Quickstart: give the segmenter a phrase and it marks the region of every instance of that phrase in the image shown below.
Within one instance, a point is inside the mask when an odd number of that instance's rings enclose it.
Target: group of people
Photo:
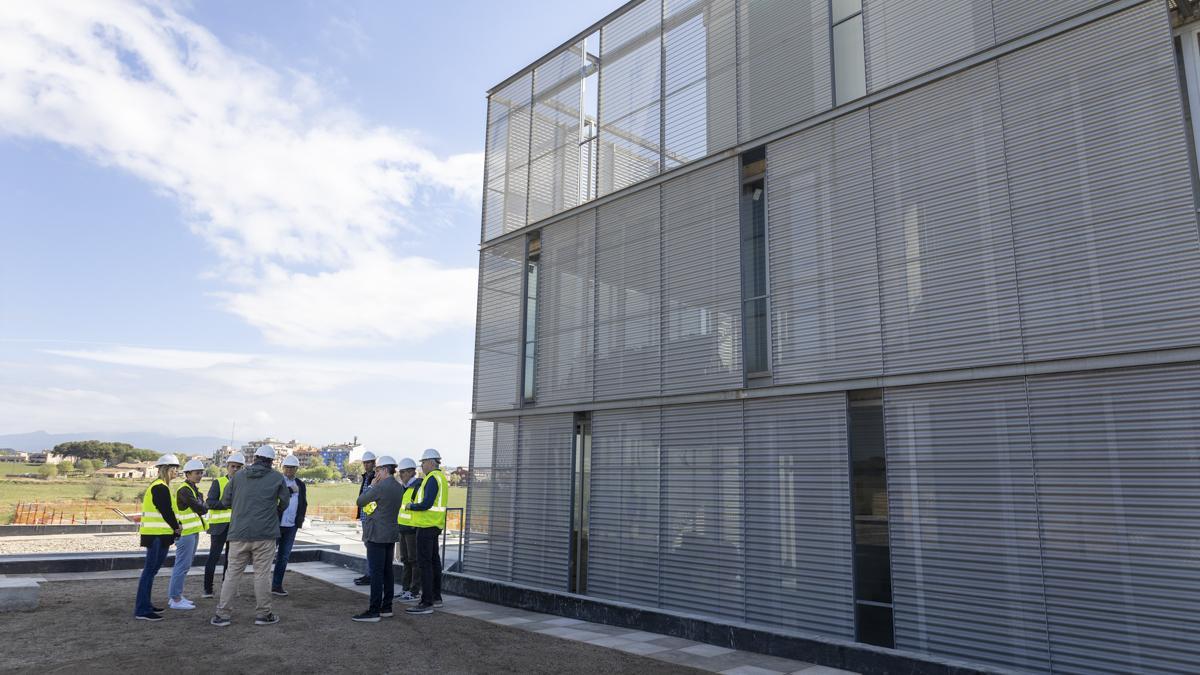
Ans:
[[[204,465],[195,459],[183,465],[184,483],[172,488],[181,466],[175,455],[165,454],[157,461],[158,476],[144,493],[139,533],[147,555],[137,590],[135,619],[161,622],[163,609],[152,604],[153,582],[173,544],[177,552],[168,589],[168,608],[175,610],[194,610],[197,605],[183,595],[185,581],[197,547],[200,532],[209,531],[211,546],[204,572],[203,598],[212,598],[217,560],[225,553],[225,568],[218,602],[210,624],[228,627],[232,622],[232,604],[247,565],[254,564],[255,625],[270,625],[280,621],[271,606],[271,595],[287,596],[283,581],[297,531],[303,526],[307,507],[306,486],[296,475],[300,462],[292,455],[282,461],[282,474],[272,468],[276,453],[269,445],[258,448],[249,467],[243,454],[234,452],[226,461],[226,474],[213,481],[205,500],[198,486],[204,474]],[[428,614],[441,605],[441,565],[437,541],[445,525],[448,488],[437,451],[429,448],[421,458],[422,475],[418,477],[414,460],[364,454],[364,471],[357,502],[367,551],[367,574],[355,583],[371,586],[370,606],[353,620],[374,622],[393,615],[394,575],[394,549],[399,546],[403,565],[401,601],[414,604],[405,611],[412,614]]]
[[[394,553],[398,544],[401,553],[402,571],[400,601],[413,604],[404,611],[409,614],[429,614],[442,605],[441,588],[442,567],[438,547],[439,536],[445,528],[448,499],[448,482],[440,467],[441,457],[436,449],[426,449],[421,458],[421,476],[417,474],[417,463],[408,457],[398,461],[387,455],[377,457],[369,451],[363,455],[364,476],[357,501],[367,555],[367,574],[355,580],[355,584],[371,586],[368,610],[351,618],[361,622],[376,622],[393,615],[394,587]]]
[[[160,622],[164,609],[152,604],[153,581],[174,544],[175,559],[168,591],[168,608],[175,610],[195,610],[196,604],[183,595],[185,579],[192,563],[201,531],[209,531],[211,545],[204,573],[202,598],[212,598],[216,565],[224,552],[225,573],[213,625],[230,625],[231,605],[245,567],[253,562],[257,626],[276,623],[279,619],[271,610],[270,594],[284,596],[283,579],[297,531],[303,524],[307,507],[306,485],[296,475],[300,463],[291,455],[282,461],[283,474],[273,470],[274,449],[266,445],[256,451],[252,464],[247,468],[245,455],[234,453],[226,460],[226,475],[214,480],[205,499],[197,488],[204,474],[203,463],[194,459],[183,465],[184,483],[177,488],[171,486],[181,467],[175,455],[165,454],[157,461],[158,475],[143,495],[139,534],[147,553],[137,592],[135,619]]]

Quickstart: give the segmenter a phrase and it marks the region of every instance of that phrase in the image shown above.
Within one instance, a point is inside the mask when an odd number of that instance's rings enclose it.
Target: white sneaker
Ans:
[[[195,609],[195,605],[186,599],[182,599],[178,601],[174,600],[169,600],[169,608],[175,610],[191,610]]]

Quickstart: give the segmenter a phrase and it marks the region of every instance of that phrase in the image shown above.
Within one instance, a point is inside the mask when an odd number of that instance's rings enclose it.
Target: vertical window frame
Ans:
[[[537,328],[537,307],[540,289],[541,267],[540,261],[541,247],[541,231],[535,231],[527,234],[525,238],[525,249],[522,270],[521,348],[520,373],[520,399],[522,407],[536,402]]]
[[[842,17],[835,21],[833,12],[835,0],[828,0],[827,4],[829,21],[829,56],[831,107],[835,108],[859,99],[869,93],[866,80],[865,46],[865,16],[864,12],[865,2],[860,0],[856,11]],[[863,95],[855,98],[840,102],[837,89],[837,56],[836,29],[840,26],[858,18],[862,23],[861,30],[864,54],[863,63]]]
[[[740,312],[741,320],[743,373],[746,386],[770,384],[773,363],[771,342],[771,290],[768,247],[769,238],[768,179],[768,162],[766,145],[743,153],[739,166],[739,189],[740,213],[739,254]],[[755,276],[762,275],[762,295],[747,295],[745,262],[747,258],[745,231],[753,226],[754,208],[752,197],[748,198],[746,191],[757,183],[761,183],[762,219],[762,257],[753,256],[755,261]],[[753,303],[759,303],[763,306],[761,325],[757,328],[765,343],[762,350],[763,369],[753,368],[748,357],[750,353],[750,325],[753,315],[749,310]],[[761,164],[761,168],[756,168],[754,164]],[[762,158],[756,158],[760,152]]]
[[[1182,26],[1174,31],[1175,35],[1179,40],[1182,55],[1183,79],[1186,89],[1183,94],[1190,118],[1190,151],[1194,186],[1200,178],[1197,174],[1200,170],[1200,20]]]
[[[890,517],[891,512],[887,476],[887,448],[885,392],[881,389],[848,391],[846,396],[847,460],[849,467],[849,492],[851,511],[850,526],[851,530],[854,622],[855,641],[895,649],[894,577],[892,570]],[[888,602],[861,598],[862,583],[865,571],[860,564],[859,517],[857,506],[859,475],[856,468],[856,417],[854,411],[875,406],[879,407],[881,451],[883,459],[883,490],[888,507],[888,514],[884,523],[887,534],[887,574]],[[886,610],[890,617],[890,641],[869,641],[864,639],[868,634],[862,618],[863,608]]]

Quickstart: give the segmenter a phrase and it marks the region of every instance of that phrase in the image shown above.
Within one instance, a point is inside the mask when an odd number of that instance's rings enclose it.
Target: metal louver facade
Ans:
[[[467,574],[743,626],[889,646],[910,654],[1003,671],[1042,673],[1191,673],[1200,658],[1200,279],[1195,160],[1165,2],[996,0],[643,0],[631,3],[490,92],[468,515],[463,570]],[[834,44],[837,21],[861,21],[867,95],[835,107],[831,83],[848,43]],[[522,396],[523,341],[534,344],[534,386]],[[766,335],[767,371],[753,365],[749,335]]]

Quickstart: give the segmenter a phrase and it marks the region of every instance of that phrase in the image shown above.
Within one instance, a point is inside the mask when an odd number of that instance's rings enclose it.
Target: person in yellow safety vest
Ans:
[[[137,620],[162,621],[161,608],[154,607],[151,601],[153,581],[166,558],[173,542],[182,533],[173,505],[173,499],[169,485],[179,467],[178,459],[174,455],[166,454],[157,459],[158,476],[147,489],[143,495],[139,529],[141,547],[146,547],[146,556],[143,570],[139,579],[134,616]]]
[[[224,495],[228,482],[245,465],[245,456],[240,452],[234,452],[226,460],[226,475],[219,477],[211,483],[207,496],[207,505],[209,509],[208,521],[210,540],[210,550],[205,566],[202,598],[213,598],[213,582],[218,561],[224,556],[223,574],[228,565],[228,555],[227,538],[232,510],[219,508],[221,499]]]
[[[417,529],[414,525],[416,512],[404,509],[403,505],[413,502],[420,484],[420,479],[417,475],[417,464],[410,458],[402,458],[397,466],[397,478],[405,490],[401,509],[398,514],[398,523],[400,531],[399,556],[402,563],[402,571],[401,580],[402,592],[396,599],[406,603],[416,602],[421,592],[421,578],[416,549]]]
[[[192,459],[184,467],[185,482],[176,491],[173,505],[181,527],[181,537],[177,540],[174,564],[168,590],[169,608],[175,610],[195,610],[195,604],[183,595],[184,585],[198,544],[200,532],[207,530],[207,524],[203,516],[209,512],[198,487],[206,468],[201,460]]]
[[[433,608],[442,606],[441,588],[442,572],[437,540],[445,526],[448,501],[448,482],[440,467],[441,457],[437,449],[426,449],[421,458],[421,467],[424,475],[412,502],[403,505],[404,509],[412,512],[415,517],[413,524],[417,529],[417,555],[421,573],[422,595],[418,604],[404,610],[409,614],[432,614]]]

